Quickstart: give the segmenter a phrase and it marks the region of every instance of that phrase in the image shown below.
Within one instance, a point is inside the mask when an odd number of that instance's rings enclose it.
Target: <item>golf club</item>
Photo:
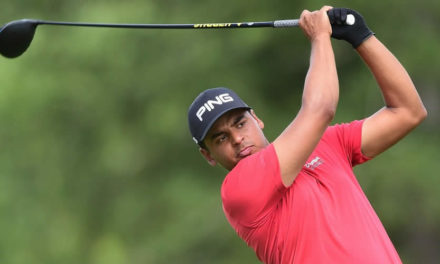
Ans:
[[[155,29],[221,29],[244,28],[271,27],[275,28],[288,27],[297,27],[300,20],[296,19],[280,20],[264,22],[221,23],[189,24],[116,24],[94,23],[70,22],[49,21],[30,19],[22,19],[9,22],[0,29],[0,54],[8,58],[16,58],[25,52],[31,43],[38,25],[76,26],[85,27],[97,27],[120,28],[132,28]],[[346,25],[353,25],[355,21],[355,17],[349,13],[346,20]]]

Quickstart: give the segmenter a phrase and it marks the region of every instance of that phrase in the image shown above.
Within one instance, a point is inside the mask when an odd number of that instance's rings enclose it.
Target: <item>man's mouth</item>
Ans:
[[[237,156],[240,158],[243,158],[248,156],[252,154],[252,146],[248,146],[244,148],[240,150],[240,151]]]

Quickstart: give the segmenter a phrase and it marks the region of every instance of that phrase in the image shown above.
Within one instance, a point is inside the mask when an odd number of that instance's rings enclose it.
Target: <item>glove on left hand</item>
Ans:
[[[333,8],[327,12],[329,17],[330,22],[332,26],[332,37],[337,39],[341,39],[345,40],[351,44],[355,49],[363,42],[367,39],[374,34],[368,27],[365,22],[364,18],[357,12],[353,10],[346,8]],[[352,25],[348,25],[345,23],[348,14],[352,14],[355,18],[355,23]]]

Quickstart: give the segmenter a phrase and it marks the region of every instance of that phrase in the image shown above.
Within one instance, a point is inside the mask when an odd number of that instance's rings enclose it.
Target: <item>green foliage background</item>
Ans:
[[[187,131],[186,111],[193,98],[205,88],[225,86],[237,91],[266,123],[266,136],[272,141],[294,117],[299,107],[303,83],[308,64],[309,44],[299,28],[203,31],[187,30],[130,30],[39,26],[32,44],[26,53],[17,59],[0,59],[0,263],[64,263],[118,264],[123,263],[258,263],[254,254],[235,234],[223,216],[219,191],[225,172],[222,168],[212,168],[201,158]],[[114,1],[21,0],[1,2],[0,24],[23,18],[70,21],[132,23],[186,23],[264,21],[299,17],[303,9],[315,10],[325,4],[350,7],[361,12],[375,33],[395,54],[411,74],[429,112],[429,118],[410,135],[387,152],[355,170],[364,189],[405,263],[438,263],[440,239],[439,118],[440,2],[431,0],[411,1],[245,1],[180,1],[174,0]],[[349,44],[334,40],[341,90],[340,102],[335,122],[345,122],[366,117],[384,105],[381,96],[369,71]]]

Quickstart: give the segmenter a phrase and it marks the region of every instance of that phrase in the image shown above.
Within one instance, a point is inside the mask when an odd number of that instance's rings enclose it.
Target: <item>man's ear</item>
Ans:
[[[264,128],[264,122],[258,118],[253,109],[252,110],[251,108],[250,113],[257,122],[261,130],[265,129]]]
[[[217,162],[212,157],[209,152],[209,151],[203,148],[199,148],[199,150],[202,155],[207,161],[211,166],[216,166]]]

